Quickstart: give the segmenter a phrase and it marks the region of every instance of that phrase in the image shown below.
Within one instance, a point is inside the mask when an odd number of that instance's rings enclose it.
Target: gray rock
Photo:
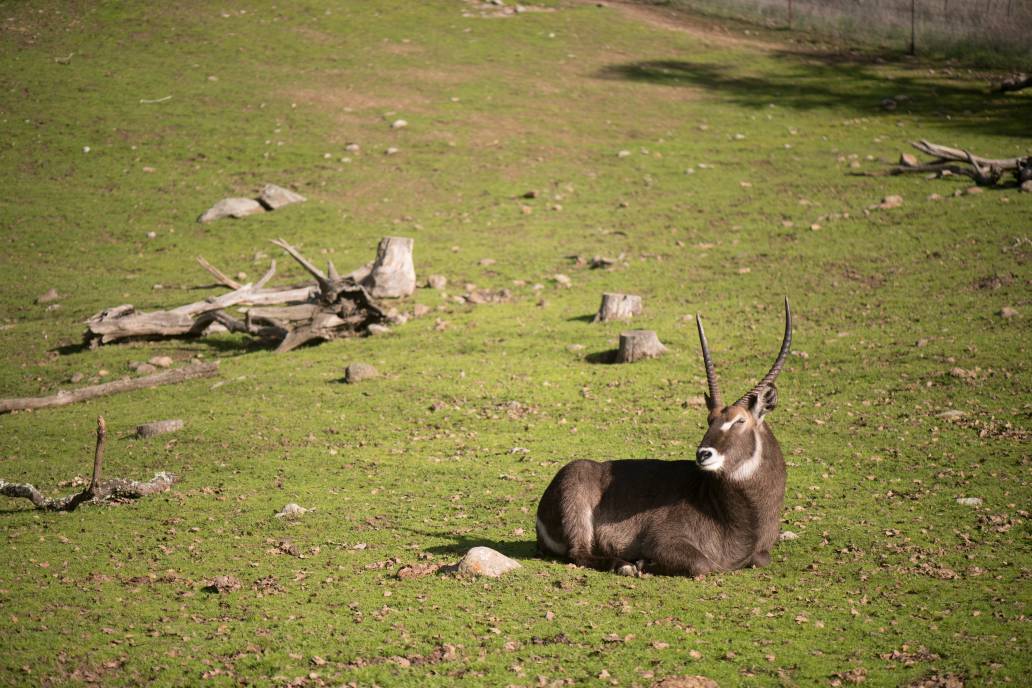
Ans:
[[[287,503],[281,511],[274,515],[278,518],[284,518],[291,520],[298,518],[312,509],[305,508],[295,503]]]
[[[978,497],[962,497],[956,499],[956,502],[961,505],[968,506],[979,506],[983,504],[983,500]]]
[[[59,294],[55,288],[51,288],[36,298],[35,302],[38,304],[42,304],[57,300],[57,299],[61,298]]]
[[[239,218],[258,213],[265,212],[265,208],[257,201],[245,198],[228,198],[219,201],[198,218],[198,222],[205,223],[227,217]]]
[[[136,436],[140,438],[147,438],[158,435],[181,430],[184,426],[184,422],[180,419],[173,419],[168,420],[152,422],[139,425],[136,429]]]
[[[390,327],[380,324],[372,324],[367,327],[367,331],[370,336],[373,336],[389,334],[391,331]]]
[[[359,382],[364,380],[376,378],[379,374],[376,368],[369,364],[359,362],[348,365],[345,372],[345,382],[351,384]]]
[[[497,578],[508,572],[523,567],[518,562],[488,547],[478,546],[470,549],[457,565],[457,571],[463,574],[485,576]]]
[[[173,363],[173,359],[168,356],[160,355],[162,356],[154,356],[147,362],[154,366],[162,368],[169,368]]]
[[[304,196],[274,184],[267,184],[262,190],[258,199],[259,203],[269,210],[275,210],[281,207],[294,203],[303,202],[307,200]]]
[[[446,288],[447,284],[447,278],[442,275],[435,274],[429,276],[427,279],[427,285],[431,288],[439,290]]]
[[[1007,306],[1002,308],[999,312],[999,315],[1005,319],[1010,319],[1018,316],[1019,312],[1012,307]]]
[[[140,363],[134,366],[134,370],[138,373],[142,375],[147,375],[155,373],[158,370],[155,366],[149,363]]]
[[[799,535],[795,532],[786,530],[780,533],[779,540],[784,541],[790,541],[798,539]]]

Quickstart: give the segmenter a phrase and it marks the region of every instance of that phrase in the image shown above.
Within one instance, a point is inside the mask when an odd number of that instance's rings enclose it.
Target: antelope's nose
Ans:
[[[696,453],[697,461],[702,462],[706,461],[714,455],[714,451],[709,448],[699,448]]]

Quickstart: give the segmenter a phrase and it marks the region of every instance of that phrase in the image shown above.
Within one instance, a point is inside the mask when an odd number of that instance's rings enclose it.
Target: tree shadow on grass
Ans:
[[[739,64],[685,61],[676,59],[639,61],[606,66],[596,74],[599,78],[643,82],[658,85],[702,88],[742,107],[758,109],[774,105],[798,110],[845,109],[852,111],[851,116],[878,117],[898,117],[903,113],[928,117],[950,127],[965,129],[983,135],[1024,137],[1032,134],[1032,99],[1025,94],[993,95],[988,93],[989,83],[981,87],[962,82],[944,82],[945,76],[923,76],[916,74],[916,66],[906,75],[895,74],[891,80],[879,71],[882,66],[870,56],[839,53],[806,53],[780,50],[772,56],[787,63],[787,69],[759,74],[744,72]],[[896,110],[886,111],[881,101],[901,95],[906,98],[896,100]]]

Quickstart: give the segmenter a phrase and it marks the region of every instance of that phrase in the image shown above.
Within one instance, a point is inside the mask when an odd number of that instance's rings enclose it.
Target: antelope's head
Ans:
[[[792,321],[789,303],[785,298],[785,331],[781,349],[770,371],[746,394],[730,406],[723,406],[715,372],[701,318],[697,316],[697,322],[708,385],[706,400],[709,413],[707,430],[697,450],[697,463],[702,470],[723,473],[735,480],[746,480],[755,473],[763,461],[765,441],[774,442],[773,436],[763,426],[765,416],[776,407],[777,392],[774,382],[783,367],[791,343]]]

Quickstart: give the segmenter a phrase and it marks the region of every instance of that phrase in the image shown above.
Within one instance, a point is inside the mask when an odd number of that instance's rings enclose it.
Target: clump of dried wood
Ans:
[[[921,162],[915,156],[907,154],[902,155],[898,164],[888,170],[889,174],[920,173],[931,173],[940,177],[955,175],[967,176],[981,186],[996,186],[1008,173],[1012,174],[1017,185],[1022,186],[1032,180],[1032,156],[1003,159],[990,159],[975,155],[969,151],[936,144],[923,140],[910,143],[914,148],[934,158],[931,162]]]
[[[412,239],[388,237],[380,242],[376,261],[341,277],[330,261],[325,274],[283,239],[273,241],[315,278],[315,284],[276,289],[265,287],[275,274],[276,263],[255,283],[239,284],[201,258],[197,261],[231,292],[169,310],[150,312],[137,311],[132,305],[121,305],[101,311],[88,320],[84,339],[91,346],[139,338],[194,337],[225,331],[242,333],[274,346],[277,352],[289,351],[310,341],[324,341],[365,334],[371,326],[389,319],[373,295],[403,296],[412,293],[416,282],[411,259]],[[239,314],[230,313],[229,308],[238,308]]]
[[[85,502],[97,503],[111,501],[122,501],[136,499],[148,495],[167,491],[178,478],[174,475],[163,472],[157,473],[150,481],[138,481],[118,478],[102,479],[101,476],[106,436],[106,424],[103,417],[98,417],[97,434],[92,477],[89,483],[81,492],[58,498],[46,498],[33,484],[23,483],[11,483],[0,479],[0,494],[8,497],[29,499],[38,509],[50,511],[72,511]]]

